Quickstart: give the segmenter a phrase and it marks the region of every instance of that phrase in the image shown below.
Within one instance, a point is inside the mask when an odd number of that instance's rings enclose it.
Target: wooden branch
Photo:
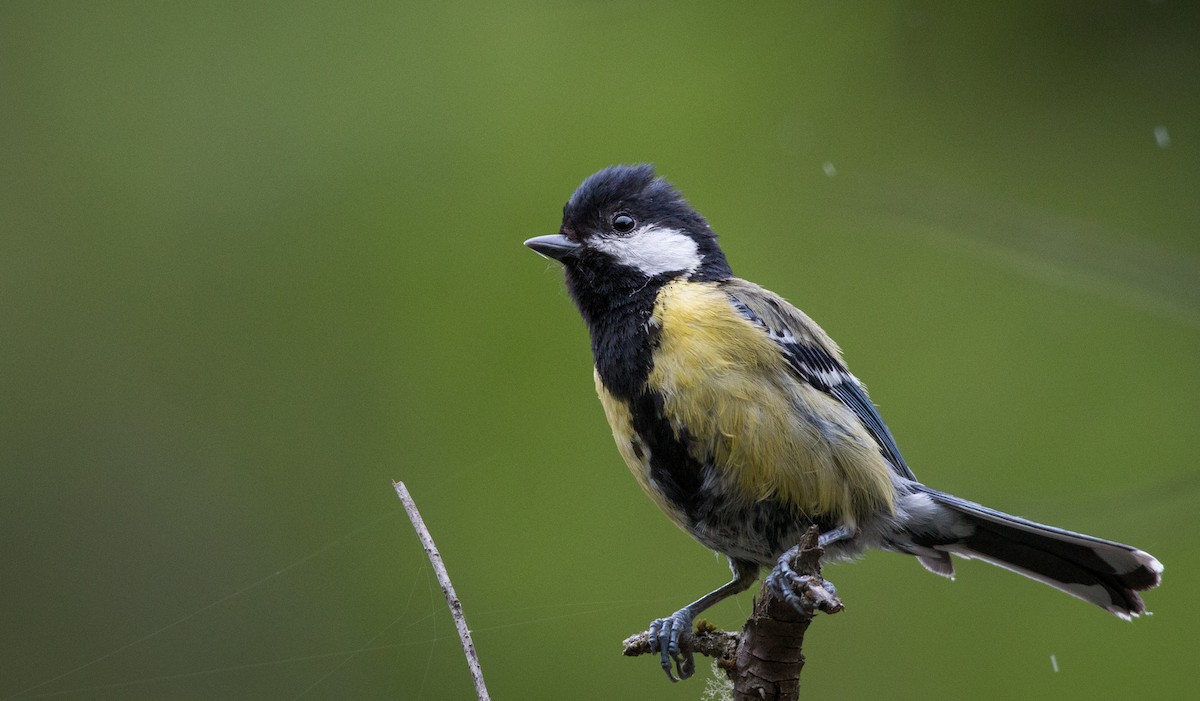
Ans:
[[[393,486],[412,524],[433,567],[458,631],[460,642],[465,653],[479,701],[490,701],[476,651],[465,618],[461,603],[454,590],[446,568],[427,528],[411,496],[403,483],[394,481]]]
[[[764,700],[793,701],[799,698],[800,676],[805,660],[802,651],[804,636],[817,611],[833,614],[845,608],[821,576],[820,561],[823,550],[818,543],[818,529],[814,526],[805,535],[793,560],[793,570],[809,579],[801,594],[808,612],[802,612],[780,597],[764,582],[750,618],[743,626],[731,679],[734,683],[734,697],[736,701],[757,701]]]
[[[802,650],[804,636],[817,611],[836,614],[844,608],[831,586],[820,575],[820,558],[823,552],[818,542],[819,530],[814,526],[805,535],[793,554],[793,570],[807,580],[799,583],[795,591],[804,601],[807,614],[779,596],[763,581],[753,612],[739,633],[714,630],[706,621],[698,621],[696,633],[685,633],[680,640],[681,649],[714,658],[733,682],[735,701],[795,701],[799,696],[799,680],[804,661]],[[651,649],[648,630],[625,639],[624,655],[659,654]]]
[[[701,654],[716,659],[719,665],[724,662],[731,664],[735,658],[739,637],[737,633],[717,630],[705,620],[697,622],[697,631],[687,632],[680,637],[681,652]],[[623,641],[623,654],[628,657],[651,654],[658,655],[657,651],[651,648],[649,631],[643,631],[629,637]]]

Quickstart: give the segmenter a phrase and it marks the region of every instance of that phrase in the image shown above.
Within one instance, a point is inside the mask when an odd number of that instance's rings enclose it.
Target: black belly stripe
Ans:
[[[704,476],[707,467],[688,452],[688,437],[685,432],[677,437],[665,415],[662,396],[655,392],[643,392],[634,396],[629,402],[633,429],[649,452],[650,460],[650,478],[654,485],[665,498],[684,513],[690,523],[694,523],[704,510],[712,508],[712,500],[719,495],[703,494]]]
[[[714,473],[720,469],[712,464],[712,456],[699,460],[689,452],[690,438],[685,430],[677,434],[665,412],[661,395],[654,392],[641,392],[627,402],[634,434],[630,441],[631,450],[640,458],[648,453],[650,485],[683,515],[685,529],[704,545],[727,555],[769,565],[784,551],[792,546],[809,525],[817,524],[823,533],[839,525],[827,515],[801,513],[795,507],[773,499],[753,499],[730,491]]]

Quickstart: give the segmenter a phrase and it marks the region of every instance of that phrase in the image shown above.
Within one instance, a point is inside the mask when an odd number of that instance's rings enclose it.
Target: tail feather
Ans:
[[[928,494],[934,503],[949,510],[969,527],[956,529],[953,538],[941,541],[936,537],[914,534],[914,540],[936,551],[951,552],[963,557],[980,559],[1040,581],[1078,598],[1098,605],[1119,617],[1127,619],[1146,613],[1145,603],[1137,592],[1155,587],[1160,583],[1163,567],[1154,557],[1134,547],[1025,520],[923,486],[919,489]]]

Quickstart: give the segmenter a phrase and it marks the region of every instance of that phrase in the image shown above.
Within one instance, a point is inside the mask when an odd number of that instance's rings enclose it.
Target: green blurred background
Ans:
[[[448,612],[389,480],[406,480],[448,561],[496,699],[699,698],[706,680],[669,685],[653,660],[621,658],[620,640],[725,580],[726,566],[665,521],[620,463],[593,393],[588,343],[555,267],[520,246],[525,237],[556,231],[561,204],[585,175],[614,162],[652,161],[711,219],[737,272],[793,299],[841,342],[920,476],[930,484],[1008,511],[1143,546],[1166,563],[1166,585],[1146,597],[1156,616],[1131,624],[986,564],[962,563],[955,583],[925,574],[912,559],[875,552],[858,565],[829,568],[849,608],[810,631],[804,684],[809,698],[1194,698],[1200,691],[1196,646],[1200,480],[1194,455],[1200,399],[1200,10],[1190,2],[951,3],[408,3],[321,4],[6,2],[0,6],[0,434],[0,699],[464,699],[473,693]],[[719,626],[738,627],[751,603],[749,594],[711,612]]]

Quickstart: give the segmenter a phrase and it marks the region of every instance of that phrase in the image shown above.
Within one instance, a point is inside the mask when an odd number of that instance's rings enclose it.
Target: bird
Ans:
[[[823,561],[853,560],[872,548],[912,555],[929,571],[948,578],[955,574],[951,555],[982,560],[1042,582],[1127,620],[1147,612],[1139,592],[1159,586],[1163,566],[1155,557],[1135,547],[1030,521],[930,488],[917,480],[862,382],[849,372],[839,346],[811,318],[777,294],[734,275],[708,221],[650,164],[608,166],[585,179],[565,203],[559,232],[525,240],[526,247],[561,264],[568,292],[585,322],[590,339],[595,386],[618,451],[642,489],[672,521],[702,545],[728,558],[733,579],[672,614],[650,623],[650,644],[672,682],[692,675],[695,660],[679,643],[701,611],[752,586],[764,566],[771,569],[766,584],[786,599],[800,606],[788,556],[808,528],[817,526]]]

